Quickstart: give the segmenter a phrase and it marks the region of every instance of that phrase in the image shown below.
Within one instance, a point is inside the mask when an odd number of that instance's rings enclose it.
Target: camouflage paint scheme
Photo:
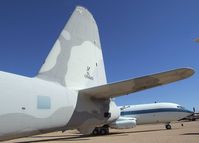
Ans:
[[[40,71],[37,77],[43,79],[55,82],[61,83],[61,85],[66,87],[72,90],[78,90],[101,85],[107,84],[102,53],[98,31],[97,25],[93,17],[88,10],[82,7],[77,7],[70,18],[68,22],[61,33],[59,37],[48,56],[46,61]],[[110,99],[99,100],[95,100],[87,97],[78,96],[76,105],[77,105],[73,115],[69,123],[68,124],[68,128],[78,128],[81,132],[85,134],[89,133],[93,130],[96,125],[100,125],[107,120],[104,116],[104,112],[109,112]],[[54,63],[52,66],[52,61]]]
[[[107,84],[103,60],[97,25],[92,15],[84,8],[78,6],[73,13],[54,45],[37,76],[33,78],[26,77],[0,71],[0,141],[55,131],[64,131],[68,129],[77,129],[82,133],[86,134],[91,133],[94,127],[109,123],[115,121],[119,116],[120,112],[111,97],[122,95],[127,93],[126,88],[131,92],[128,88],[132,88],[132,84],[129,80],[112,84]],[[161,72],[156,78],[150,76],[135,80],[134,87],[143,87],[139,85],[148,83],[148,79],[152,79],[156,84],[151,85],[149,82],[145,88],[145,89],[172,82],[189,77],[193,74],[193,70],[189,69],[182,69],[186,72],[185,76],[180,76],[182,68],[171,72],[176,74],[168,74],[165,76],[161,76]],[[111,117],[104,117],[104,113],[108,112],[111,113]],[[115,87],[121,89],[120,93],[114,91]],[[133,92],[141,90],[137,88]],[[107,88],[109,92],[105,92]],[[96,90],[98,94],[94,94]],[[120,88],[116,85],[122,86]]]
[[[30,78],[16,75],[8,73],[0,72],[0,83],[1,87],[0,102],[0,140],[5,140],[29,135],[38,134],[50,131],[54,131],[64,127],[70,119],[74,111],[77,100],[77,92],[67,90],[67,89],[55,83],[51,82],[44,81],[37,78]],[[50,100],[50,107],[46,109],[38,107],[38,96],[48,97]]]
[[[179,69],[173,70],[156,74],[146,76],[128,80],[118,82],[114,83],[111,83],[107,85],[102,85],[97,87],[93,87],[86,89],[80,90],[79,93],[80,95],[84,95],[95,98],[101,99],[105,99],[108,97],[114,97],[139,91],[159,86],[166,84],[183,79],[194,74],[194,71],[191,69],[185,68],[181,68]]]
[[[70,18],[68,22],[61,33],[59,37],[48,56],[46,61],[42,67],[37,77],[47,80],[57,82],[66,87],[73,89],[77,89],[77,90],[100,85],[108,83],[107,82],[104,67],[104,65],[98,30],[96,23],[92,15],[85,8],[81,7],[77,7]]]
[[[2,72],[0,74],[0,83],[1,87],[0,102],[1,109],[0,110],[0,140],[5,140],[37,134],[61,130],[63,131],[69,129],[78,129],[85,134],[91,133],[94,128],[107,122],[107,120],[112,121],[112,119],[103,117],[105,112],[111,112],[112,108],[117,108],[114,102],[112,102],[109,98],[104,100],[96,100],[86,97],[78,96],[78,90],[99,85],[106,84],[106,79],[102,54],[97,26],[91,14],[84,7],[77,7],[54,45],[39,73],[36,78],[30,78],[8,73]],[[37,98],[42,95],[50,98],[51,105],[49,109],[38,109],[38,103]],[[119,111],[116,110],[115,115],[115,121],[119,115]]]

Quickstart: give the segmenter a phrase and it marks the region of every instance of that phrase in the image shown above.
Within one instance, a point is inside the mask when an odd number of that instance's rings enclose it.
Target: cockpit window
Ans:
[[[176,107],[183,110],[185,110],[185,107],[179,106]]]
[[[128,104],[127,106],[123,106],[119,109],[122,110],[126,109],[131,107],[129,106]]]

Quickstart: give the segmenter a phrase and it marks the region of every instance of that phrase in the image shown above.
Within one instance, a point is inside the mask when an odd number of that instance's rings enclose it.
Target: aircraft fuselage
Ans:
[[[165,123],[169,123],[172,121],[177,121],[191,114],[192,114],[192,112],[177,104],[173,103],[154,103],[150,104],[144,104],[136,105],[124,106],[124,107],[121,111],[121,116],[130,117],[136,118],[136,124],[138,125],[142,124],[146,124]]]
[[[77,93],[70,91],[63,87],[58,84],[45,81],[40,79],[34,78],[30,78],[7,73],[3,72],[0,72],[0,83],[1,87],[0,94],[0,106],[1,104],[0,113],[0,140],[4,139],[13,137],[14,138],[23,135],[29,135],[43,133],[54,130],[57,130],[66,126],[70,119],[74,111],[76,105],[77,99]]]

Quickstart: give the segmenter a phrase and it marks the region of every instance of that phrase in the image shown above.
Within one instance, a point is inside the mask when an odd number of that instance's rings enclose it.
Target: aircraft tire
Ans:
[[[108,132],[104,129],[100,129],[100,135],[106,135],[107,133]]]
[[[96,136],[99,135],[99,131],[96,129],[94,129],[92,133],[92,135]]]
[[[171,126],[172,125],[169,124],[165,125],[165,128],[168,130],[172,129],[171,128]]]

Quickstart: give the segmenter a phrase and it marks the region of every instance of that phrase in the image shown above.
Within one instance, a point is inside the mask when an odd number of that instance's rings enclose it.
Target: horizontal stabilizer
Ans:
[[[151,75],[146,76],[137,78],[109,84],[99,86],[81,90],[80,89],[79,94],[80,96],[84,95],[85,96],[89,96],[93,98],[102,99],[106,99],[123,95],[126,95],[135,92],[155,87],[173,82],[184,79],[193,75],[194,74],[194,70],[187,68],[179,68],[181,69],[177,69],[169,71]]]

